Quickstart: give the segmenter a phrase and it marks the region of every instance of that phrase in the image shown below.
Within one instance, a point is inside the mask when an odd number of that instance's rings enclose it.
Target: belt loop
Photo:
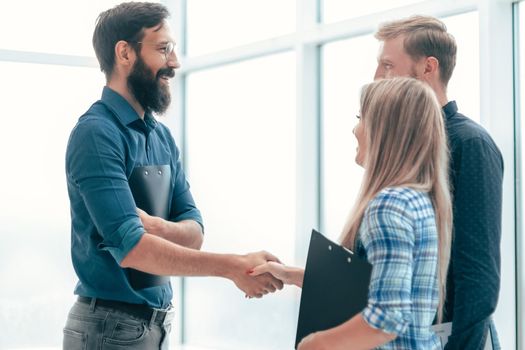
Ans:
[[[154,308],[153,311],[148,327],[151,328],[152,324],[155,322],[158,311],[158,309]]]
[[[94,298],[91,298],[90,307],[90,311],[93,312],[95,311],[96,301],[98,299]]]

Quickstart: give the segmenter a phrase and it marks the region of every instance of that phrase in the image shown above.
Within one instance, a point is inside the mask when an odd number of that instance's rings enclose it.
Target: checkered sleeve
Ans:
[[[366,252],[367,257],[373,268],[369,290],[368,303],[362,314],[366,322],[372,327],[398,336],[406,330],[411,320],[411,293],[414,243],[415,239],[412,215],[408,202],[401,194],[394,192],[381,193],[373,199],[366,210],[359,232],[359,237]]]

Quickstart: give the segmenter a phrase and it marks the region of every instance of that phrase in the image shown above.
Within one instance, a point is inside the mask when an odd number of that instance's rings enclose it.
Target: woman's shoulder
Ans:
[[[399,186],[395,187],[388,187],[381,190],[370,202],[367,209],[368,214],[395,214],[403,216],[407,216],[416,218],[422,214],[431,214],[433,210],[432,204],[428,192],[404,186]]]
[[[392,202],[409,203],[416,202],[422,200],[430,200],[428,192],[420,190],[405,186],[398,186],[394,187],[387,187],[378,192],[371,202],[379,202],[377,203]]]

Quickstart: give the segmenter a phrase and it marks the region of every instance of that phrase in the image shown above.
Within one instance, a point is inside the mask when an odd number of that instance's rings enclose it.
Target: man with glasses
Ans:
[[[483,350],[490,331],[495,348],[499,348],[491,315],[496,309],[500,286],[500,255],[503,161],[500,151],[488,133],[479,125],[458,112],[457,103],[447,99],[447,86],[455,66],[457,49],[454,38],[448,33],[444,24],[434,17],[416,16],[383,24],[375,35],[381,44],[375,79],[399,76],[410,76],[425,82],[433,89],[443,109],[451,155],[450,174],[454,213],[453,238],[450,264],[447,279],[447,291],[443,320],[452,322],[452,331],[445,350]]]
[[[166,20],[169,14],[163,4],[131,2],[121,4],[99,15],[93,37],[93,43],[100,66],[106,77],[101,99],[93,104],[79,120],[71,134],[66,153],[66,171],[72,223],[71,232],[72,261],[79,280],[75,289],[78,299],[71,309],[64,331],[63,349],[96,349],[111,348],[142,349],[168,349],[169,333],[174,312],[171,303],[173,292],[168,276],[214,276],[229,278],[249,297],[258,297],[282,288],[282,282],[267,274],[258,278],[250,277],[246,272],[266,261],[278,261],[270,253],[262,252],[244,255],[216,254],[199,251],[203,238],[201,215],[194,202],[182,168],[178,149],[168,129],[156,120],[152,113],[164,114],[171,101],[169,81],[180,66],[174,51],[174,43]]]

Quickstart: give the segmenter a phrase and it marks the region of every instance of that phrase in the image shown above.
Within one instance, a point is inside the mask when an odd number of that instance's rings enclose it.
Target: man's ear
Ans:
[[[437,77],[439,80],[439,63],[438,59],[432,56],[430,56],[425,58],[424,65],[424,69],[423,73],[427,81],[428,80],[433,80]]]
[[[116,43],[115,48],[115,64],[125,67],[132,67],[135,59],[135,53],[134,49],[130,46],[128,42],[121,40]]]

